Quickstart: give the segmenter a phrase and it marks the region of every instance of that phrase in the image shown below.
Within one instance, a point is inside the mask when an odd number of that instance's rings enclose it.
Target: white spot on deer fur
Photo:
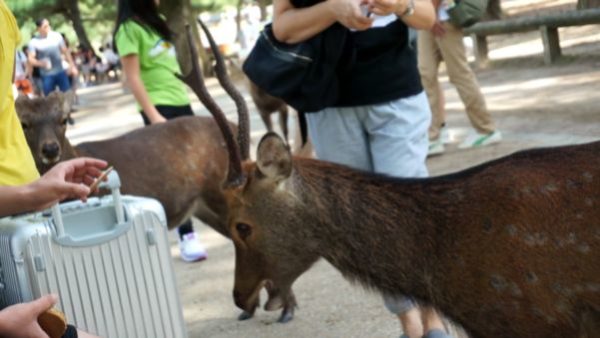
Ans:
[[[540,189],[542,193],[547,193],[554,192],[558,191],[558,188],[555,184],[551,183],[544,186]]]
[[[589,244],[585,243],[581,243],[577,246],[577,250],[582,253],[586,254],[590,252],[590,248]]]
[[[537,232],[538,233],[529,234],[525,234],[524,238],[523,238],[525,242],[528,246],[541,246],[546,244],[548,240],[548,238],[546,234]]]
[[[516,226],[512,224],[508,224],[506,227],[506,229],[509,235],[512,236],[516,236],[518,230]]]
[[[596,293],[600,292],[600,283],[587,283],[585,287],[586,287],[586,290]]]

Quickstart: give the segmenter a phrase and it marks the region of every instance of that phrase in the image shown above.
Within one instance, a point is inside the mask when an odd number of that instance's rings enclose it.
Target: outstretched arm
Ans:
[[[62,200],[68,198],[78,198],[85,201],[90,192],[90,186],[94,180],[102,174],[101,170],[107,166],[106,161],[90,158],[78,158],[71,160],[59,163],[39,179],[27,185],[11,187],[5,186],[0,187],[0,216],[4,216],[17,213],[45,209]]]

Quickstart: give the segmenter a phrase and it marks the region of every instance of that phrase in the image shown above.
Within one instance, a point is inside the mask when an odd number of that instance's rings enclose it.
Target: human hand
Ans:
[[[73,64],[70,68],[70,75],[74,77],[78,76],[79,73],[77,67],[74,65]]]
[[[54,166],[38,180],[27,186],[32,200],[32,207],[36,210],[43,210],[53,205],[66,198],[78,198],[85,202],[91,191],[89,187],[102,173],[101,169],[107,166],[106,161],[90,158],[83,157],[61,162]]]
[[[437,37],[441,37],[446,33],[446,29],[443,26],[442,22],[441,22],[438,20],[436,20],[436,21],[431,29],[432,34]]]
[[[369,7],[369,11],[374,14],[383,16],[391,14],[395,14],[400,15],[404,13],[408,7],[409,0],[368,0]]]
[[[366,2],[363,0],[328,0],[327,2],[335,16],[337,21],[344,26],[350,29],[361,30],[365,30],[371,27],[373,19],[366,16],[361,10],[360,6]]]
[[[165,117],[159,114],[158,114],[149,119],[151,124],[162,123],[166,122],[168,120]]]
[[[37,319],[39,315],[50,308],[56,303],[58,299],[56,295],[47,295],[27,303],[21,303],[10,306],[0,311],[0,337],[23,338],[49,338],[39,325]]]

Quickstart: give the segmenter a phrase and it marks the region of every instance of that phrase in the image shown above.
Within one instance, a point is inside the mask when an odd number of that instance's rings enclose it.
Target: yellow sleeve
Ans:
[[[40,177],[37,170],[15,110],[12,86],[15,52],[20,39],[20,34],[14,16],[5,4],[4,0],[0,0],[0,22],[6,23],[0,31],[0,185],[19,185],[28,183]]]

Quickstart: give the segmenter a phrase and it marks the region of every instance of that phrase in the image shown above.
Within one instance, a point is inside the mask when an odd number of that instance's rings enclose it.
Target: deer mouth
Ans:
[[[46,165],[52,165],[57,163],[58,161],[59,163],[60,155],[56,155],[56,156],[49,158],[51,157],[43,156],[41,157],[42,163]]]
[[[256,286],[252,292],[244,299],[241,297],[235,295],[238,292],[234,292],[234,296],[234,300],[237,306],[243,310],[249,312],[253,312],[257,306],[261,289],[267,284],[267,280],[261,280]]]

